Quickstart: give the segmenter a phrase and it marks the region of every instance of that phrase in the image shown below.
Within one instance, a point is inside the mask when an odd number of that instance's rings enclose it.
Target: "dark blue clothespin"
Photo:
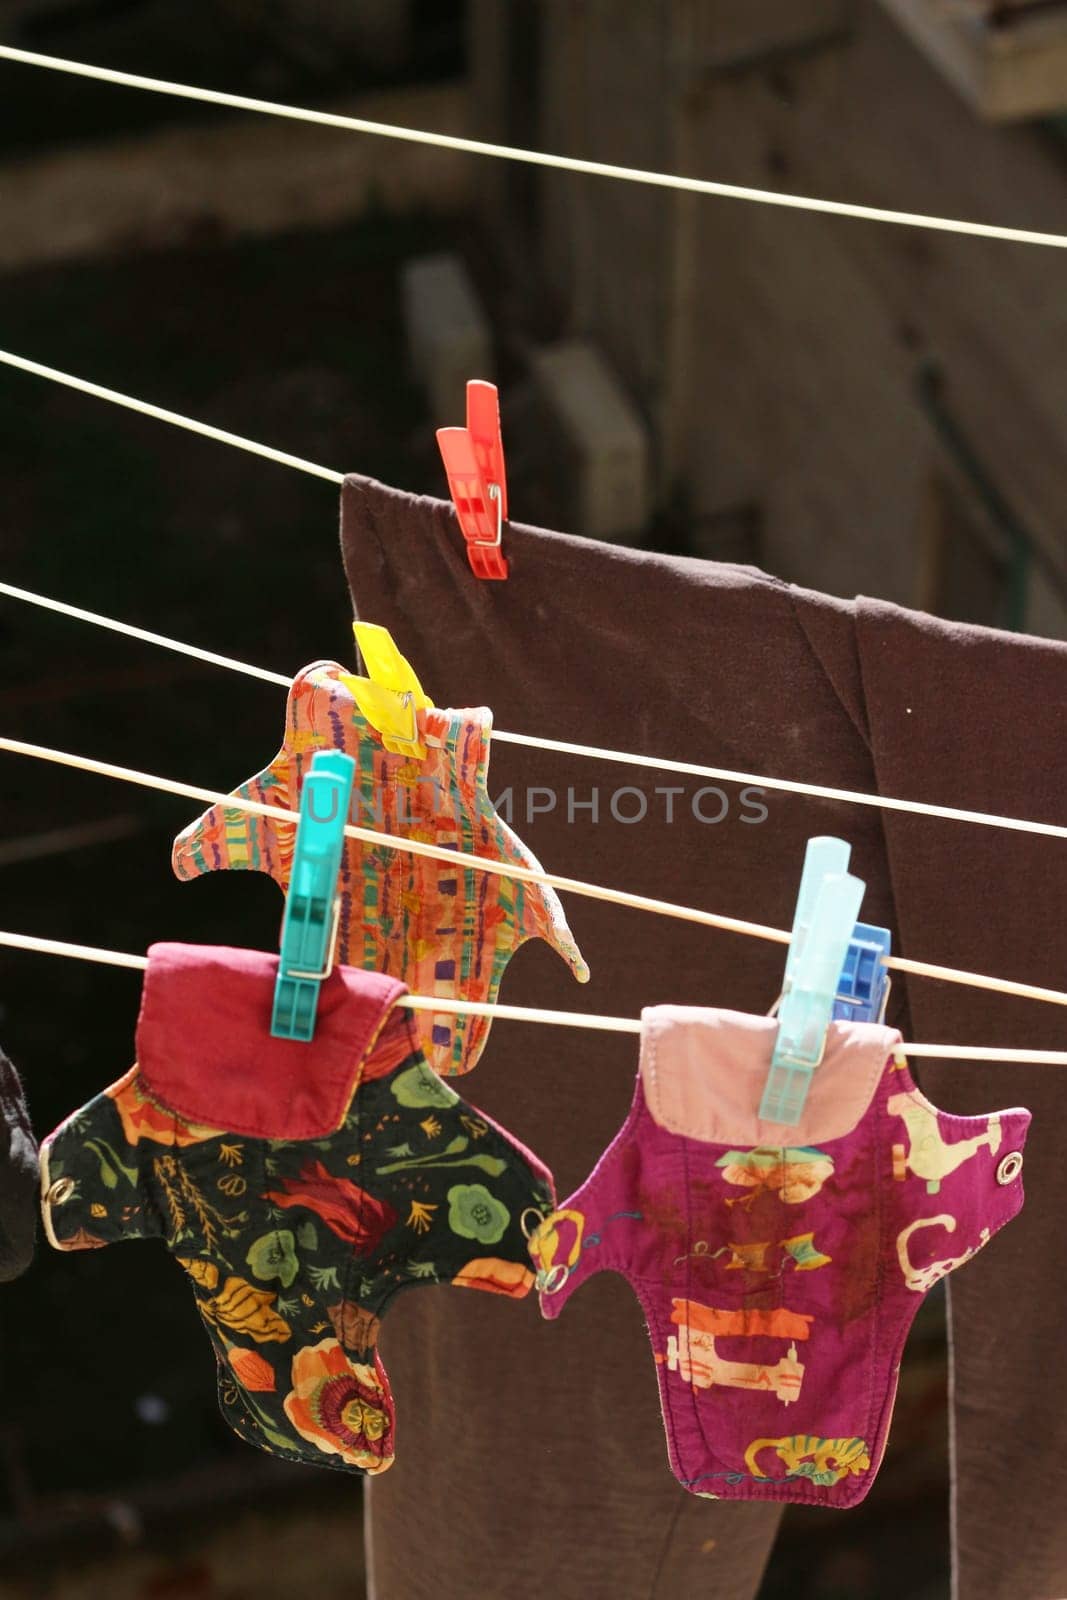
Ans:
[[[881,1023],[884,1016],[890,985],[890,975],[885,963],[891,951],[891,935],[888,929],[857,922],[848,948],[833,1008],[833,1019]]]
[[[851,850],[845,841],[830,837],[809,839],[795,914],[778,1017],[778,1034],[758,1114],[765,1120],[794,1127],[801,1118],[814,1071],[821,1061],[844,966],[866,884],[846,872]]]
[[[340,905],[337,884],[356,764],[353,758],[337,750],[315,752],[302,792],[291,875],[282,928],[280,964],[275,988],[271,1035],[306,1042],[313,1038],[320,985],[333,969],[339,925]]]

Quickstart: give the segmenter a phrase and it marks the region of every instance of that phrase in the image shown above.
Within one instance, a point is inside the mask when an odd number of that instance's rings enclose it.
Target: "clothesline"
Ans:
[[[83,66],[0,46],[0,56],[140,87],[311,120],[320,120],[418,142],[445,143],[481,153],[535,161],[675,187],[693,187],[693,192],[732,193],[740,197],[892,220],[1014,238],[1025,237],[1022,232],[857,208],[671,178],[555,158],[425,134],[271,105]],[[824,797],[1061,837],[1067,836],[1067,827],[826,788],[721,769],[498,731],[497,739],[573,754]],[[789,933],[752,923],[481,858],[462,855],[349,824],[345,834],[380,846],[469,864],[473,869],[509,875],[517,880],[544,883],[561,890],[788,944]],[[1,362],[341,485],[345,476],[316,464],[1,350]],[[0,739],[0,748],[62,763],[139,784],[294,822],[297,814],[18,741]],[[289,679],[225,657],[3,585],[5,592],[247,674],[287,686]],[[886,963],[894,969],[1066,1005],[1066,993],[895,957]],[[1032,242],[1067,245],[1067,237],[1031,235]]]
[[[641,1019],[599,1015],[511,1005],[495,1002],[477,1002],[408,993],[399,1003],[416,1011],[440,1012],[622,1033],[640,1034]],[[910,1057],[1057,1065],[1067,1065],[1067,1051],[916,1043],[905,1043],[900,1048]],[[0,946],[94,962],[128,969],[145,970],[149,961],[145,956],[0,930]]]
[[[344,835],[372,845],[437,860],[522,881],[552,887],[560,891],[783,944],[790,943],[791,933],[774,927],[603,886],[486,857],[474,855],[346,823]],[[169,793],[293,824],[299,822],[298,812],[82,756],[0,736],[0,751],[24,755]],[[892,970],[1059,1005],[1067,1005],[1067,992],[895,956],[886,959],[886,966]]]
[[[744,784],[770,790],[809,796],[1059,838],[1067,838],[1067,826],[823,786],[740,771],[508,732],[493,728],[492,739],[497,741],[650,769]],[[0,593],[79,620],[288,689],[293,681],[282,674],[178,640],[0,581]]]
[[[0,362],[159,420],[339,485],[343,484],[344,475],[298,457],[123,394],[6,351],[0,351]]]
[[[740,200],[778,207],[964,235],[1067,249],[1067,235],[815,198],[589,160],[401,126],[187,85],[28,51],[5,45],[0,46],[0,58],[115,85],[246,111],[454,151],[686,193]]]

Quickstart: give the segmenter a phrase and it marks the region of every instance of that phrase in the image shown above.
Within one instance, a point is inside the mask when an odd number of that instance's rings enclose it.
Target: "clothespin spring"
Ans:
[[[341,898],[338,894],[333,901],[331,913],[331,929],[327,954],[323,968],[317,971],[301,970],[288,966],[281,975],[285,978],[321,982],[330,976],[335,964],[340,928]]]

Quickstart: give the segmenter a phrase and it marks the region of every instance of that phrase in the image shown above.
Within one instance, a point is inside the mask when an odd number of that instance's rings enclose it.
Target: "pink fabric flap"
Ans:
[[[279,957],[275,954],[225,947],[159,943],[151,945],[136,1034],[137,1056],[145,1089],[187,1120],[256,1138],[306,1139],[325,1136],[341,1125],[362,1067],[392,1006],[407,989],[403,983],[379,973],[338,966],[321,986],[314,1040],[304,1043],[271,1037],[270,1025]]]
[[[800,1124],[790,1127],[762,1120],[758,1113],[778,1029],[776,1018],[708,1008],[663,1005],[642,1010],[640,1069],[646,1103],[655,1121],[671,1132],[709,1142],[747,1146],[806,1145],[848,1134],[867,1110],[888,1057],[902,1042],[898,1031],[875,1023],[831,1022],[822,1063],[815,1071]]]

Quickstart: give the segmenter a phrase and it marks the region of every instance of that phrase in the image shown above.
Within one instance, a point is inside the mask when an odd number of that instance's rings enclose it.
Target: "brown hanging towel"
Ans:
[[[751,568],[657,555],[508,524],[509,580],[483,584],[471,575],[451,506],[350,476],[343,490],[342,554],[358,615],[387,626],[438,699],[491,707],[501,729],[1067,824],[1067,782],[1061,737],[1067,701],[1067,646],[933,619],[873,600],[851,603],[793,587]],[[699,1503],[681,1495],[663,1467],[661,1430],[640,1313],[622,1283],[601,1275],[575,1303],[567,1329],[514,1318],[505,1341],[481,1304],[428,1295],[395,1320],[389,1359],[426,1397],[405,1462],[369,1495],[372,1593],[459,1600],[479,1591],[528,1597],[626,1593],[662,1600],[752,1600],[778,1523],[774,1509]],[[832,832],[853,843],[852,870],[867,881],[863,919],[891,927],[900,953],[1059,987],[1067,964],[1067,852],[1046,838],[835,803],[497,743],[493,751],[493,791],[549,869],[788,927],[807,837]],[[1057,1277],[1067,1185],[1057,1132],[1065,1117],[1061,1076],[1044,1067],[925,1063],[922,1075],[940,1104],[962,1113],[1007,1100],[1033,1108],[1023,1217],[952,1286],[955,1569],[959,1596],[1020,1600],[1067,1591],[1067,1520],[1047,1516],[1047,1490],[1067,1449],[1067,1410],[1048,1401],[1067,1315],[1067,1289]],[[781,949],[583,900],[567,907],[592,973],[587,1004],[608,1013],[666,1001],[765,1011],[781,984]],[[563,1194],[583,1179],[625,1112],[630,1076],[613,1037],[498,1024],[493,1046],[507,1061],[476,1086],[487,1110],[545,1154]],[[1063,1044],[1059,1009],[916,979],[894,985],[889,1021],[910,1036],[1050,1048]],[[532,950],[515,961],[503,999],[537,1006],[573,1003],[546,953]],[[456,1517],[456,1494],[477,1483],[477,1516]],[[427,1351],[450,1384],[427,1381]]]

